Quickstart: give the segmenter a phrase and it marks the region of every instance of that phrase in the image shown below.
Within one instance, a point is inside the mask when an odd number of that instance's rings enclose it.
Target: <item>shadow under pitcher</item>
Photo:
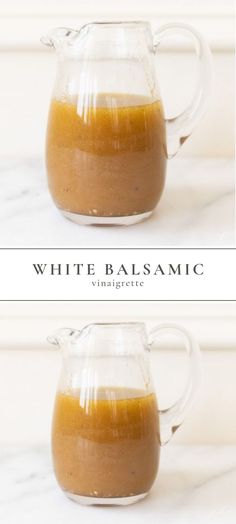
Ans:
[[[210,50],[203,38],[192,28],[184,24],[170,24],[159,29],[153,37],[149,22],[106,22],[90,23],[77,30],[62,28],[55,29],[42,39],[43,43],[57,50],[58,65],[54,89],[49,113],[46,146],[46,158],[49,188],[55,204],[66,217],[79,224],[92,225],[131,225],[148,218],[156,207],[164,189],[167,158],[173,157],[192,131],[204,112],[209,87],[211,70]],[[198,71],[198,81],[192,101],[185,110],[175,118],[165,119],[155,69],[155,57],[160,41],[176,33],[188,37],[193,41],[197,57]]]
[[[198,385],[200,374],[200,351],[198,345],[187,331],[178,325],[166,324],[160,325],[153,329],[148,337],[144,323],[114,323],[112,324],[91,324],[79,331],[72,329],[60,329],[49,338],[50,342],[59,346],[62,350],[62,366],[55,403],[52,430],[52,451],[55,475],[60,486],[67,496],[79,503],[87,505],[125,505],[134,503],[146,496],[154,483],[158,471],[160,450],[160,446],[168,442],[172,435],[183,421],[192,401]],[[169,408],[162,411],[158,409],[158,404],[150,373],[149,352],[157,337],[164,334],[181,336],[189,358],[189,374],[182,396]]]

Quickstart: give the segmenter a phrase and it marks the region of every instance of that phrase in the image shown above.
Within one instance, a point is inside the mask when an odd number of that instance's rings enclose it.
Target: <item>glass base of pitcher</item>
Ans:
[[[149,218],[152,213],[152,211],[140,214],[136,214],[128,216],[101,217],[89,215],[83,215],[63,210],[61,210],[62,214],[68,219],[80,225],[103,226],[128,226],[136,224],[145,220]]]
[[[124,506],[128,505],[133,504],[146,497],[147,493],[140,494],[132,496],[126,497],[113,497],[106,498],[92,497],[83,496],[67,492],[64,493],[68,496],[67,497],[81,505],[101,505],[105,506],[112,505],[120,505]]]

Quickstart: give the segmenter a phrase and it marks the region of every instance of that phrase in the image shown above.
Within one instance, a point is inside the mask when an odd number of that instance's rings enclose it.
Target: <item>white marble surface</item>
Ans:
[[[1,159],[0,164],[1,187],[0,206],[0,247],[33,246],[64,247],[135,246],[180,246],[235,246],[234,221],[234,161],[229,159],[176,158],[168,162],[167,181],[165,191],[160,203],[152,217],[144,223],[129,227],[104,228],[79,226],[62,217],[52,202],[47,189],[44,162],[39,158]]]
[[[147,498],[134,505],[126,507],[86,507],[80,506],[66,498],[57,485],[52,471],[49,450],[43,446],[23,448],[19,447],[7,447],[1,446],[0,455],[0,520],[2,524],[88,524],[92,523],[97,524],[140,524],[145,522],[151,524],[235,524],[236,520],[236,446],[207,446],[203,447],[171,445],[162,449],[161,465],[158,478],[151,492]]]

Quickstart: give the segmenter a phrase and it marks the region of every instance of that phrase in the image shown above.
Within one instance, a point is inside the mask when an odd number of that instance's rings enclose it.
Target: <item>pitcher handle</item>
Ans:
[[[159,411],[161,431],[161,444],[163,445],[167,443],[182,423],[188,410],[192,404],[196,392],[198,388],[201,376],[201,358],[200,349],[196,341],[188,331],[176,324],[169,323],[156,326],[150,333],[149,338],[149,348],[153,344],[159,335],[168,334],[172,334],[180,336],[184,339],[184,346],[187,352],[189,359],[189,370],[187,382],[183,394],[173,405],[166,409]]]
[[[172,23],[162,26],[154,35],[154,49],[155,52],[160,42],[165,38],[175,34],[180,34],[189,38],[193,43],[197,57],[198,71],[198,78],[194,96],[191,102],[184,111],[175,117],[166,120],[167,138],[167,152],[168,158],[174,157],[181,146],[192,133],[197,123],[198,123],[206,109],[206,105],[210,90],[212,75],[212,61],[210,48],[201,34],[192,27],[186,24]]]

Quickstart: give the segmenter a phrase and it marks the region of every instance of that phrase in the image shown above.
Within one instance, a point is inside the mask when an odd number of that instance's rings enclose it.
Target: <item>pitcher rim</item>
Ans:
[[[48,34],[44,35],[40,38],[41,43],[47,46],[56,48],[65,41],[71,45],[76,43],[77,39],[81,34],[89,32],[91,28],[97,26],[104,27],[108,26],[115,27],[115,26],[119,27],[124,26],[131,29],[141,27],[151,32],[151,25],[149,21],[139,20],[112,20],[96,21],[96,20],[87,23],[78,28],[67,27],[63,26],[57,26],[50,30]],[[57,34],[56,32],[61,32],[61,34]],[[54,38],[56,34],[57,38]]]
[[[133,327],[137,326],[141,327],[145,327],[145,323],[140,321],[131,321],[129,322],[121,321],[119,322],[92,322],[88,324],[85,325],[81,330],[94,326],[95,327],[105,327],[118,326]]]
[[[150,22],[146,20],[112,20],[96,21],[96,20],[92,22],[88,22],[88,23],[83,25],[82,28],[91,25],[113,25],[111,26],[118,25],[128,25],[132,26],[135,25],[139,25],[150,26]]]

